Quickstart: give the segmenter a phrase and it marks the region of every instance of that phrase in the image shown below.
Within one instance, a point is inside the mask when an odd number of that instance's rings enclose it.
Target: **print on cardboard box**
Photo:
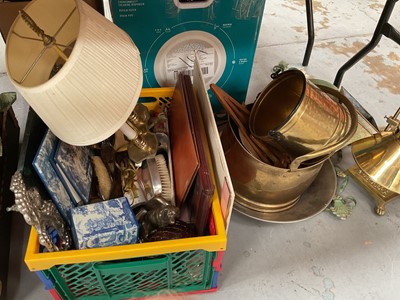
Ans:
[[[208,6],[202,7],[193,3],[180,1],[178,6],[176,0],[114,0],[110,2],[114,23],[123,29],[131,36],[141,53],[144,77],[144,87],[174,86],[179,72],[189,75],[193,75],[194,55],[197,51],[204,79],[208,89],[210,83],[215,83],[241,102],[245,101],[260,27],[264,8],[265,1],[239,0],[220,0],[208,1]],[[215,113],[221,106],[213,94],[209,91],[209,96]]]

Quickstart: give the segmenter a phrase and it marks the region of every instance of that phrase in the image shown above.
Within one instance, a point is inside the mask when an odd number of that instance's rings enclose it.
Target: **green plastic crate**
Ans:
[[[213,262],[216,258],[216,252],[210,252],[203,250],[194,250],[174,253],[152,257],[148,257],[115,261],[58,265],[42,272],[53,281],[55,289],[62,299],[116,299],[139,298],[156,295],[169,294],[173,292],[180,293],[207,290],[212,287],[214,271]]]
[[[216,279],[221,267],[222,255],[226,249],[227,240],[226,227],[230,215],[223,215],[221,209],[221,197],[215,189],[212,201],[209,235],[172,240],[89,249],[52,252],[42,252],[36,231],[32,227],[25,256],[25,261],[30,271],[42,272],[46,289],[57,299],[133,299],[161,295],[189,293],[202,293],[216,290]],[[173,97],[174,88],[159,88],[155,89],[142,89],[141,99],[152,99],[147,105],[158,105],[157,100],[166,104]],[[226,183],[227,179],[225,175],[222,183]]]

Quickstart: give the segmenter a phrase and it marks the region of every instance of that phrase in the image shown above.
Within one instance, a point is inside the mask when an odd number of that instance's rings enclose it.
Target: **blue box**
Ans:
[[[110,2],[113,22],[129,34],[141,53],[144,80],[143,87],[175,86],[178,71],[192,76],[194,61],[194,52],[198,54],[204,79],[208,90],[210,83],[215,83],[239,102],[245,101],[264,9],[265,0],[254,1],[244,0],[203,0],[199,1],[169,0],[114,0]],[[220,103],[209,89],[209,96],[215,114],[221,109]]]
[[[128,201],[125,197],[122,197],[102,202],[76,207],[71,210],[72,233],[74,238],[76,249],[96,248],[136,243],[138,239],[138,231],[139,227]]]

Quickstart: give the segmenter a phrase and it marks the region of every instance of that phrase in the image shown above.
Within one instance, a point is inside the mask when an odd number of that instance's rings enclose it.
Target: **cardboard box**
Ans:
[[[113,22],[128,33],[141,52],[144,80],[143,87],[175,86],[178,71],[192,75],[195,51],[199,56],[202,73],[208,88],[210,83],[215,83],[237,100],[241,102],[245,101],[264,8],[265,0],[256,1],[238,0],[202,0],[198,1],[168,0],[115,0],[110,2]],[[222,107],[213,93],[209,91],[209,96],[215,113]]]

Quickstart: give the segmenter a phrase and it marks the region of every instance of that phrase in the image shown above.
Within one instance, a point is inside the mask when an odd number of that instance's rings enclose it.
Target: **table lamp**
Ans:
[[[11,27],[6,44],[6,67],[11,81],[32,108],[58,138],[72,145],[82,146],[94,144],[106,139],[121,128],[129,139],[135,139],[139,134],[125,123],[135,107],[141,90],[143,78],[139,51],[129,36],[122,30],[81,0],[33,0],[20,13]]]
[[[393,116],[387,118],[387,127],[381,132],[357,141],[352,144],[352,150],[353,156],[357,164],[348,170],[349,174],[361,185],[363,186],[376,202],[376,206],[375,210],[378,215],[384,215],[385,211],[385,204],[399,196],[400,192],[400,121],[398,118],[400,114],[400,107]]]

